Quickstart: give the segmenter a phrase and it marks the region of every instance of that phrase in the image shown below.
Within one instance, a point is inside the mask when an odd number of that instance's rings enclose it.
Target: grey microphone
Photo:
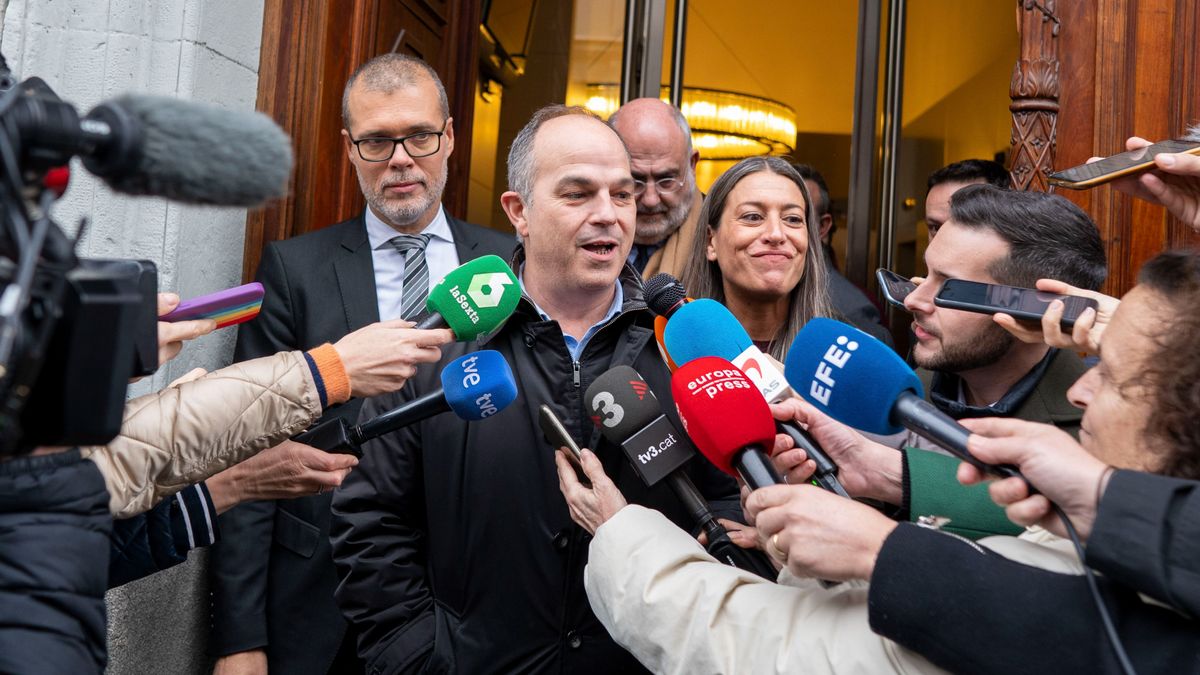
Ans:
[[[156,196],[190,204],[253,207],[286,195],[294,158],[289,137],[274,121],[260,112],[228,110],[214,105],[159,96],[128,94],[101,104],[81,119],[84,165],[118,193],[139,196]]]

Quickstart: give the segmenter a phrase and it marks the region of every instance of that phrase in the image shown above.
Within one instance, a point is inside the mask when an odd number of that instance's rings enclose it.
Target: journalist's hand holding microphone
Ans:
[[[437,362],[441,357],[440,347],[454,341],[454,333],[448,329],[415,329],[413,323],[405,320],[391,320],[368,325],[346,335],[333,345],[350,381],[351,397],[367,397],[398,390],[415,372],[418,364]]]
[[[999,505],[1005,507],[1007,517],[1014,522],[1026,526],[1038,525],[1060,536],[1067,536],[1061,521],[1051,510],[1051,500],[1059,505],[1071,519],[1081,539],[1086,541],[1091,532],[1100,499],[1113,468],[1099,460],[1065,432],[1048,425],[1003,418],[980,418],[962,421],[973,432],[968,442],[969,450],[983,462],[1015,465],[1041,493],[1030,495],[1027,482],[1019,478],[1008,478],[994,481],[989,487],[990,496]],[[965,463],[958,468],[958,479],[965,484],[974,484],[986,479],[975,467]]]
[[[884,541],[898,524],[871,507],[855,502],[812,485],[776,485],[755,490],[746,501],[746,517],[757,529],[761,548],[783,565],[796,577],[841,581],[870,578],[876,559]]]
[[[897,505],[902,501],[902,457],[899,451],[868,439],[853,429],[834,420],[800,398],[791,398],[771,406],[772,414],[777,421],[800,423],[838,466],[838,478],[850,496],[869,498]],[[790,485],[799,485],[808,482],[815,468],[814,463],[807,458],[803,450],[795,448],[792,439],[788,435],[778,434],[771,460]]]

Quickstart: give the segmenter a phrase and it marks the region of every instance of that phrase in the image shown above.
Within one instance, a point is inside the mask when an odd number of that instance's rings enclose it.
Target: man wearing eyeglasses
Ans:
[[[679,277],[690,254],[702,197],[696,185],[695,168],[700,155],[692,146],[690,129],[680,110],[657,99],[643,98],[628,102],[610,117],[609,124],[623,140],[630,154],[637,208],[635,239],[628,261],[646,278],[663,271]]]
[[[511,255],[515,242],[510,235],[465,223],[446,214],[441,202],[448,175],[448,160],[454,148],[454,126],[443,85],[428,64],[408,56],[388,54],[369,61],[352,74],[343,94],[344,144],[368,207],[354,218],[296,238],[266,245],[257,277],[267,289],[259,319],[241,326],[234,358],[239,361],[293,349],[309,349],[381,320],[423,318],[428,289],[459,264],[486,254]],[[211,554],[213,610],[211,640],[216,675],[251,673],[362,673],[364,668],[356,655],[355,638],[334,602],[335,573],[328,539],[331,493],[285,501],[247,503],[220,517],[221,540]],[[332,413],[356,419],[360,402],[352,401]]]

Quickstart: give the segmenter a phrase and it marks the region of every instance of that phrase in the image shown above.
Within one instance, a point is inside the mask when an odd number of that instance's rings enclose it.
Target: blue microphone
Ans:
[[[481,350],[455,359],[447,364],[440,373],[442,388],[407,403],[356,426],[352,426],[342,418],[335,418],[321,423],[293,439],[327,451],[362,455],[361,446],[367,441],[444,412],[452,412],[465,421],[478,421],[496,414],[514,401],[517,394],[516,382],[510,366],[499,352],[492,350]]]
[[[888,435],[898,433],[906,428],[930,439],[983,471],[1004,476],[1021,476],[1014,467],[1003,465],[988,465],[974,457],[967,449],[967,440],[971,432],[923,398],[923,386],[918,377],[894,351],[872,336],[844,323],[826,318],[814,318],[807,323],[797,336],[787,355],[784,373],[800,395],[830,417],[847,425],[870,433]]]
[[[727,360],[743,371],[769,403],[776,403],[793,395],[787,380],[766,355],[756,347],[740,323],[726,307],[712,299],[699,299],[678,307],[668,320],[663,339],[668,354],[680,366],[702,357],[717,357]],[[777,431],[788,435],[817,465],[812,483],[840,495],[849,496],[836,477],[837,466],[806,431],[791,423],[776,422]]]

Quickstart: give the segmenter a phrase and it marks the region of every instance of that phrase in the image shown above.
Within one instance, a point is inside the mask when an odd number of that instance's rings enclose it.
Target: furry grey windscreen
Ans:
[[[1187,134],[1184,138],[1184,140],[1195,142],[1200,142],[1200,122],[1188,128]]]
[[[679,302],[685,298],[686,292],[682,285],[674,276],[664,272],[656,274],[645,282],[644,291],[644,296],[649,309],[657,315],[662,316]]]
[[[177,201],[196,204],[252,207],[285,195],[294,160],[290,139],[268,116],[256,112],[227,110],[213,105],[157,96],[125,95],[113,101],[139,120],[143,128],[142,155],[136,170],[104,179],[112,189],[126,194],[160,196]]]

